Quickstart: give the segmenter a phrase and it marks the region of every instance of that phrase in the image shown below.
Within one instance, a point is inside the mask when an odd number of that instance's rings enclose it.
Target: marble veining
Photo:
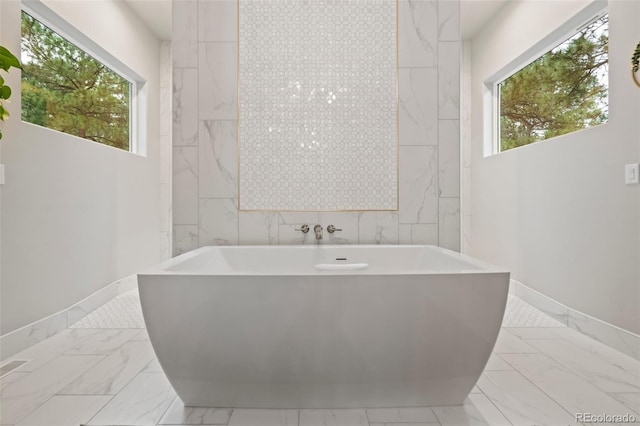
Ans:
[[[600,342],[640,361],[640,336],[590,316],[574,310],[554,300],[515,280],[511,280],[511,293],[534,306],[548,315],[556,319],[561,323],[581,333],[589,336],[596,341]]]
[[[629,393],[611,393],[610,395],[615,399],[623,404],[632,410],[638,411],[638,407],[640,407],[640,392],[633,392]]]
[[[410,408],[386,408],[366,409],[366,415],[370,423],[391,423],[393,422],[404,423],[410,422],[437,423],[438,421],[433,412],[430,408],[422,407],[412,407]]]
[[[222,199],[200,199],[199,210],[199,246],[216,245],[238,245],[238,210],[234,199],[220,198]]]
[[[173,247],[174,255],[179,255],[198,248],[198,225],[174,225],[173,230]]]
[[[433,407],[433,411],[436,419],[441,425],[463,425],[494,426],[519,425],[516,423],[511,423],[505,416],[487,396],[481,393],[475,394],[471,393],[462,406]]]
[[[33,372],[22,379],[15,382],[3,389],[0,395],[0,424],[9,425],[17,423],[27,415],[32,412],[81,374],[105,357],[98,355],[60,355],[44,366]]]
[[[565,366],[569,366],[576,373],[602,391],[610,393],[635,392],[640,392],[640,378],[631,371],[625,369],[603,360],[598,357],[583,350],[574,344],[561,340],[541,340],[532,341],[530,344],[551,358]]]
[[[460,113],[460,51],[461,45],[459,41],[454,42],[438,42],[438,91],[439,119],[451,119],[455,120],[459,119]]]
[[[640,360],[640,336],[630,333],[618,328],[576,311],[568,310],[568,318],[567,322],[568,326],[575,329],[584,334],[588,335],[594,339],[610,345]]]
[[[525,340],[521,339],[508,331],[508,329],[503,327],[499,335],[494,348],[494,352],[498,354],[521,353],[535,353],[539,352],[536,348],[527,343]]]
[[[437,148],[429,146],[420,147],[416,146],[401,146],[400,151],[400,206],[399,219],[400,223],[438,223],[438,205]]]
[[[438,81],[436,68],[400,68],[399,73],[399,107],[400,111],[399,124],[399,139],[400,145],[438,145],[438,102],[437,97]]]
[[[456,1],[445,1],[443,2],[439,2],[438,7],[438,41],[460,41],[460,3]]]
[[[439,196],[443,198],[460,198],[460,132],[458,120],[440,120],[438,129],[439,135],[439,154],[438,158],[439,170]]]
[[[400,22],[399,33],[399,51],[400,67],[434,67],[437,65],[438,15],[438,2],[434,0],[406,0],[399,2],[399,18]]]
[[[278,244],[279,240],[279,235],[278,214],[274,212],[239,212],[239,241],[240,245],[247,245],[252,244],[257,245],[270,244]]]
[[[0,380],[0,393],[8,386],[13,383],[24,378],[28,373],[29,372],[13,372],[8,374],[1,377]]]
[[[113,397],[109,396],[89,395],[55,395],[18,423],[16,426],[54,426],[63,425],[76,426],[88,422],[95,413],[103,407]]]
[[[0,355],[1,359],[5,359],[24,349],[59,333],[65,329],[67,322],[66,312],[59,312],[33,324],[26,326],[0,337]]]
[[[199,163],[199,198],[237,198],[237,121],[231,120],[206,120],[200,122]]]
[[[513,368],[500,357],[497,353],[493,353],[489,359],[485,368],[485,371],[513,371]]]
[[[198,86],[197,83],[197,70],[176,68],[173,74],[173,122],[172,124],[173,146],[196,146],[198,142],[198,107],[196,102]]]
[[[14,360],[29,360],[29,362],[21,366],[15,371],[24,372],[32,372],[47,364],[65,351],[89,337],[97,333],[97,330],[80,330],[66,329],[24,350],[17,353],[6,360],[7,363]]]
[[[585,339],[583,334],[569,327],[554,328],[553,333],[558,337],[575,344],[588,353],[621,369],[635,373],[636,376],[640,376],[640,361],[631,357],[630,355],[620,352],[612,347],[605,344],[594,338]]]
[[[173,195],[172,199],[173,223],[188,225],[198,223],[198,147],[174,147],[172,159],[173,169]]]
[[[624,415],[629,413],[629,409],[619,402],[594,386],[575,373],[566,366],[558,363],[544,354],[503,354],[502,358],[517,369],[527,379],[538,384],[541,390],[563,406],[570,412],[577,413],[595,412],[613,415]]]
[[[180,7],[174,7],[172,10],[172,25],[173,63],[175,68],[195,68],[198,64],[198,51],[197,47],[198,35],[198,2],[194,0],[185,0],[180,2]]]
[[[155,425],[177,395],[163,373],[140,373],[119,393],[90,420],[89,425],[114,425],[118,424],[125,425]]]
[[[367,412],[363,409],[345,409],[339,410],[319,409],[315,410],[309,409],[300,410],[299,426],[314,426],[318,425],[329,426],[368,426]]]
[[[218,41],[228,41],[233,42],[237,41],[237,0],[217,0],[213,1],[202,1],[198,2],[198,24],[197,28],[199,41],[213,42]]]
[[[179,397],[176,397],[174,401],[158,423],[161,425],[177,425],[181,424],[190,425],[225,425],[229,422],[233,409],[225,408],[220,409],[216,408],[192,407],[185,407]]]
[[[131,338],[138,333],[138,330],[124,329],[117,327],[118,324],[111,322],[108,330],[101,330],[100,323],[96,324],[91,317],[86,325],[91,325],[94,333],[85,339],[63,352],[69,355],[80,355],[109,354],[114,350],[119,348]],[[136,312],[138,301],[137,297],[130,293],[126,293],[107,303],[95,311],[96,316],[103,314],[109,315],[113,318],[119,317],[128,312]],[[72,327],[75,328],[90,328],[88,327]]]
[[[439,246],[456,251],[460,251],[460,198],[439,198],[439,218],[438,222],[439,228]]]
[[[359,244],[397,244],[399,240],[398,216],[397,212],[360,212],[358,215],[358,224]]]
[[[198,115],[201,120],[220,119],[226,119],[233,120],[237,119],[237,66],[236,58],[237,44],[233,42],[199,42],[198,67]]]
[[[113,352],[102,361],[79,377],[63,389],[59,394],[76,395],[115,395],[148,364],[155,356],[150,343],[145,341],[129,341]]]
[[[559,425],[577,425],[574,418],[560,405],[548,396],[536,386],[516,371],[491,371],[483,374],[478,383],[480,389],[495,405],[513,425],[531,425],[536,424],[552,426]]]
[[[399,244],[421,244],[438,245],[438,224],[399,224]]]
[[[299,415],[298,410],[272,410],[250,409],[235,409],[229,422],[229,426],[250,426],[254,425],[269,426],[298,426]]]

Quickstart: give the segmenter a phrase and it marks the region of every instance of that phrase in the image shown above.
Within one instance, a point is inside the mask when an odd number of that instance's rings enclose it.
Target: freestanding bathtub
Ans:
[[[290,408],[398,407],[461,404],[477,381],[491,353],[501,325],[508,293],[509,273],[469,257],[434,246],[319,246],[278,246],[204,247],[169,260],[138,276],[141,304],[150,339],[164,372],[185,405],[211,407]]]

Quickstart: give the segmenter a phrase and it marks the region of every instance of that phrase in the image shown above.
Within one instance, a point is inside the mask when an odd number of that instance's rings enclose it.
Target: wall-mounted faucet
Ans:
[[[305,234],[309,232],[309,226],[306,224],[305,224],[300,227],[302,228],[298,228],[294,230],[296,231],[299,231]]]
[[[327,230],[331,234],[337,231],[342,231],[342,229],[339,229],[337,228],[333,225],[328,225]]]
[[[318,224],[314,226],[314,228],[315,236],[316,240],[321,240],[323,237],[323,230],[321,225]]]

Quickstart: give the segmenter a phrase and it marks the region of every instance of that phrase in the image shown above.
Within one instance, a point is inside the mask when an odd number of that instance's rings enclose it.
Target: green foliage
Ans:
[[[608,85],[607,81],[608,53],[608,17],[604,16],[585,28],[575,36],[510,77],[500,84],[500,119],[501,151],[525,145],[607,122],[608,116]]]
[[[12,67],[19,68],[21,67],[20,63],[16,56],[12,54],[9,50],[2,46],[0,46],[0,69],[7,71]]]
[[[632,68],[633,72],[638,72],[640,69],[640,42],[639,42],[635,49],[635,50],[632,56]]]
[[[22,19],[22,47],[25,60],[23,65],[22,84],[22,120],[129,151],[129,121],[130,83],[119,75],[68,41],[58,35],[29,15],[23,12]]]
[[[11,67],[17,68],[21,68],[20,63],[16,56],[12,54],[9,50],[2,46],[0,46],[0,69],[8,72]],[[4,108],[3,101],[8,100],[10,97],[12,92],[10,87],[4,84],[4,79],[0,74],[0,121],[5,121],[9,116],[8,111]],[[0,139],[2,139],[2,133],[0,129]]]

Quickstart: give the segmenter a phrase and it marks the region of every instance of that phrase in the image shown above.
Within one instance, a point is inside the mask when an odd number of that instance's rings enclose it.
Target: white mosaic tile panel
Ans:
[[[69,327],[70,328],[115,328],[119,329],[124,328],[144,328],[145,326],[141,309],[138,290],[134,289],[124,293],[116,297],[105,304]]]
[[[566,327],[565,325],[525,302],[517,297],[509,295],[502,325],[504,327]]]
[[[239,78],[240,210],[397,210],[397,105],[396,0],[240,0]]]

